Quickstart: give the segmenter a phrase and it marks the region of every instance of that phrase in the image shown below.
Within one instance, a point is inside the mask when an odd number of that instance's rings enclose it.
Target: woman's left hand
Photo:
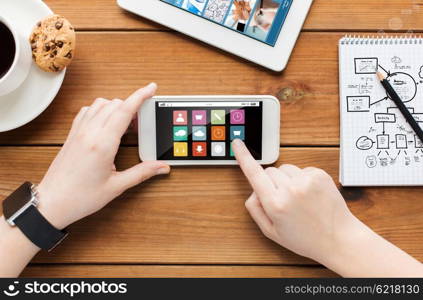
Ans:
[[[96,99],[90,107],[83,107],[74,120],[71,130],[63,147],[55,159],[38,187],[40,201],[39,208],[42,214],[55,226],[60,229],[99,210],[126,190],[156,175],[169,173],[170,169],[168,165],[157,161],[151,161],[140,163],[122,172],[117,171],[114,162],[119,146],[122,137],[128,128],[134,116],[138,111],[144,101],[154,96],[157,85],[153,83],[137,91],[124,101],[117,99],[111,101],[100,98]]]

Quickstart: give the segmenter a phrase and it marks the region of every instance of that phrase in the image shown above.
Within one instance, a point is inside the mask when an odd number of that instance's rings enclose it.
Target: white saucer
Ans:
[[[41,70],[33,62],[27,78],[19,88],[9,94],[0,97],[0,132],[11,130],[24,125],[31,121],[41,114],[51,103],[61,87],[65,74],[65,70],[57,73],[48,73]],[[0,13],[20,27],[15,28],[29,38],[29,36],[35,24],[44,17],[53,13],[49,7],[40,0],[0,0]]]

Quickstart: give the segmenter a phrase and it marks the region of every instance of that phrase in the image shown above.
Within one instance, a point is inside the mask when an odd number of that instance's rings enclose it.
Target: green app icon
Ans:
[[[225,110],[212,110],[211,113],[211,124],[215,124],[213,125],[220,124],[225,124],[225,118],[226,114]]]
[[[188,137],[188,131],[187,126],[174,126],[173,129],[173,137],[174,141],[187,141]]]

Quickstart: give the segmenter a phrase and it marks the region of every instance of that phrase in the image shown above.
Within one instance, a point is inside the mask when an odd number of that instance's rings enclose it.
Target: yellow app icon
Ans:
[[[174,156],[177,157],[184,157],[188,156],[188,144],[185,142],[175,142],[174,145]]]

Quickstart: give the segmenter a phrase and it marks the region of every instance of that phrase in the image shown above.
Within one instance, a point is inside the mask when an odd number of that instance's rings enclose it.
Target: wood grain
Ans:
[[[187,265],[183,266],[137,265],[70,265],[63,264],[57,265],[42,265],[32,264],[24,270],[20,277],[55,278],[53,277],[76,278],[80,277],[123,278],[186,278],[241,278],[272,278],[325,277],[336,277],[337,275],[327,269],[320,267],[280,266],[193,266]]]
[[[73,118],[81,107],[89,104],[97,97],[122,98],[138,87],[150,81],[159,82],[161,94],[273,94],[282,101],[281,145],[339,146],[338,75],[337,40],[346,33],[361,34],[371,32],[423,32],[423,0],[315,0],[287,69],[282,73],[273,73],[177,33],[119,8],[114,0],[44,0],[54,11],[67,17],[78,30],[78,45],[76,59],[69,68],[63,87],[52,105],[37,119],[24,127],[7,133],[0,133],[0,200],[26,180],[39,181],[59,148],[50,145],[63,144]],[[22,275],[31,277],[243,277],[332,277],[333,273],[280,247],[263,237],[244,209],[244,201],[251,191],[241,172],[235,167],[197,168],[175,168],[170,176],[152,180],[129,191],[97,214],[71,226],[71,237],[51,254],[40,253]],[[422,188],[350,188],[341,190],[354,214],[380,234],[417,258],[423,260]],[[292,147],[282,149],[280,162],[297,164],[302,167],[311,165],[324,168],[338,181],[338,148]],[[117,164],[119,168],[126,168],[138,162],[136,147],[122,147]],[[136,145],[136,133],[124,137],[123,145]],[[40,145],[28,147],[21,145]]]
[[[73,118],[82,106],[90,105],[96,97],[113,98],[123,98],[139,87],[151,81],[156,81],[159,85],[158,93],[162,95],[229,94],[271,94],[281,99],[282,107],[281,140],[283,145],[339,145],[339,112],[337,44],[343,33],[302,33],[287,69],[281,74],[269,71],[175,33],[170,32],[90,33],[78,33],[78,49],[75,60],[69,68],[61,91],[50,107],[37,119],[24,127],[7,133],[0,133],[0,145],[51,144],[60,144],[64,141]],[[137,144],[136,136],[134,133],[123,142],[126,144]]]
[[[71,226],[69,238],[51,254],[42,253],[36,258],[35,262],[64,263],[127,263],[174,264],[307,264],[313,263],[278,246],[264,237],[250,218],[244,207],[244,202],[252,190],[237,167],[208,167],[204,168],[174,168],[171,175],[150,181],[129,191],[98,213]],[[420,215],[423,210],[422,188],[351,188],[342,190],[353,213],[377,232],[417,258],[423,261],[423,220]],[[0,147],[0,173],[2,177],[0,184],[0,196],[6,196],[24,180],[39,181],[58,149],[54,147]],[[303,167],[312,165],[326,169],[337,181],[338,165],[338,150],[331,148],[282,148],[279,162],[292,163]],[[121,170],[138,162],[136,147],[121,148],[117,165]]]
[[[304,26],[304,30],[316,30],[325,31],[329,30],[342,31],[350,30],[360,31],[399,30],[406,31],[410,30],[417,31],[423,31],[422,6],[423,0],[391,0],[387,1],[373,0],[358,0],[354,1],[346,0],[315,0],[310,13]],[[70,6],[68,0],[44,0],[55,12],[65,16],[80,30],[168,30],[161,26],[123,10],[117,6],[116,0],[74,0]]]

